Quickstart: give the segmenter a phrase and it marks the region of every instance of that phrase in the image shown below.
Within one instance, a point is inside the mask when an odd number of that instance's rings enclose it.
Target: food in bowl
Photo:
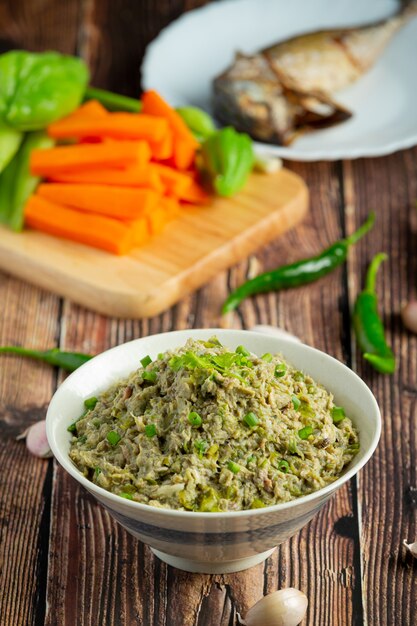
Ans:
[[[215,336],[207,340],[189,339],[183,347],[159,354],[156,360],[145,357],[140,368],[99,396],[86,401],[86,412],[68,428],[73,434],[69,455],[82,474],[100,487],[125,498],[157,507],[187,511],[217,512],[254,509],[289,501],[318,490],[336,480],[359,449],[358,433],[342,408],[334,405],[332,395],[310,377],[286,362],[281,355],[265,354],[260,358],[241,346],[232,351],[222,345]]]

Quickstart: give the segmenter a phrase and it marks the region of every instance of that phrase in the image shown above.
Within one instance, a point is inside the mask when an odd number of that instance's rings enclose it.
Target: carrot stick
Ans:
[[[164,138],[161,142],[152,145],[152,156],[157,160],[164,160],[169,159],[173,157],[174,149],[174,140],[172,131],[169,128]]]
[[[155,235],[160,233],[164,228],[167,223],[170,219],[168,213],[164,207],[160,205],[155,208],[147,217],[148,223],[148,227],[151,235]]]
[[[165,165],[157,163],[151,163],[150,168],[156,172],[165,186],[166,192],[175,196],[179,196],[184,193],[193,181],[185,174]]]
[[[166,103],[157,92],[150,90],[142,95],[143,113],[149,116],[155,116],[159,118],[165,118],[169,123],[174,135],[174,148],[173,161],[175,166],[179,169],[188,169],[194,161],[195,152],[199,145],[190,131],[182,119],[175,110]]]
[[[40,185],[37,190],[37,195],[50,201],[86,212],[106,215],[118,219],[135,219],[147,214],[156,207],[160,197],[155,191],[147,189],[132,189],[125,187],[110,187],[103,185],[74,184],[49,183]]]
[[[47,178],[54,182],[95,184],[111,186],[123,186],[140,188],[145,187],[152,189],[160,193],[164,193],[165,187],[158,173],[152,165],[143,167],[139,165],[135,164],[122,169],[99,169],[75,170],[71,172],[53,174]]]
[[[180,211],[180,207],[179,202],[175,198],[169,197],[163,197],[159,199],[159,206],[163,208],[166,212],[169,219],[173,219],[177,217]]]
[[[206,192],[197,182],[190,179],[190,185],[182,192],[177,195],[178,199],[188,203],[197,204],[207,204],[211,201],[211,197]]]
[[[145,244],[150,238],[150,233],[148,224],[148,220],[145,218],[141,218],[130,222],[126,222],[133,231],[133,235],[134,241],[135,246],[140,246]]]
[[[37,195],[32,195],[25,206],[25,215],[26,225],[32,228],[52,235],[71,240],[108,251],[118,255],[127,254],[134,245],[134,231],[124,222],[99,215],[82,213],[49,201]]]
[[[90,118],[90,116],[80,117],[75,116],[72,120],[67,118],[56,122],[48,127],[48,134],[52,137],[57,139],[72,138],[80,138],[94,136],[105,138],[128,140],[144,140],[153,143],[159,143],[163,141],[169,128],[167,120],[162,118],[148,115],[128,113],[108,113],[104,117]]]
[[[71,122],[74,120],[79,120],[85,118],[102,118],[107,116],[108,114],[107,110],[96,100],[89,100],[76,109],[69,115],[63,118],[57,122],[51,124],[48,130],[54,127],[56,123],[66,122]]]
[[[140,160],[146,145],[142,142],[135,142],[122,141],[106,143],[63,146],[48,149],[32,150],[30,164],[31,173],[36,175],[49,176],[59,173],[72,171],[87,168],[99,169],[101,167],[122,167]]]

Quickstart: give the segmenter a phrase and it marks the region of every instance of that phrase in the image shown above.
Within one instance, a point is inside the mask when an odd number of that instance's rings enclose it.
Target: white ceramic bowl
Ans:
[[[47,412],[47,436],[53,453],[65,470],[101,502],[115,519],[133,535],[150,546],[156,555],[169,564],[188,571],[210,573],[222,573],[243,570],[266,559],[277,545],[293,535],[313,517],[338,488],[358,472],[370,458],[378,443],[381,426],[380,412],[374,396],[362,380],[344,365],[326,354],[303,344],[254,332],[216,329],[178,331],[146,337],[120,345],[99,355],[84,365],[67,378],[53,396]],[[182,346],[188,338],[206,339],[215,334],[225,346],[234,349],[240,344],[257,354],[281,352],[288,361],[309,374],[335,395],[335,403],[344,407],[359,431],[361,450],[338,480],[319,491],[286,503],[255,510],[219,513],[203,513],[161,509],[127,500],[104,490],[83,477],[68,456],[70,437],[66,427],[83,411],[83,399],[96,395],[140,366],[140,359],[148,354],[153,358],[160,352]]]

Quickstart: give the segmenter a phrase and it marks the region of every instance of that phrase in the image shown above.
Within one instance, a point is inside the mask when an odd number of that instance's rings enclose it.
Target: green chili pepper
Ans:
[[[203,163],[202,167],[203,173],[207,175],[216,193],[222,196],[231,196],[239,191],[244,185],[253,166],[254,160],[254,155],[252,141],[248,135],[236,132],[232,127],[226,127],[210,135],[203,143],[201,152]]]
[[[24,207],[29,197],[35,190],[41,178],[31,174],[29,166],[30,155],[33,149],[52,147],[55,142],[43,131],[36,131],[38,132],[28,133],[16,155],[3,172],[0,177],[0,221],[15,231],[21,231],[23,227],[24,217]]]
[[[254,294],[291,288],[299,286],[313,282],[326,275],[345,262],[349,249],[373,227],[375,220],[375,215],[372,211],[364,224],[352,235],[335,243],[317,256],[299,261],[259,275],[243,284],[230,294],[223,305],[222,312],[226,313],[235,309],[245,298]]]
[[[358,343],[363,353],[364,358],[379,372],[387,374],[391,374],[395,371],[396,363],[395,357],[391,349],[386,342],[384,329],[382,321],[378,313],[378,301],[375,289],[376,278],[379,267],[382,262],[388,258],[385,253],[379,253],[373,259],[368,269],[364,289],[358,296],[356,300],[353,315],[353,324]]]
[[[25,356],[42,361],[51,365],[59,367],[64,370],[72,372],[92,358],[92,355],[74,352],[68,352],[55,348],[43,351],[30,349],[14,346],[4,346],[0,348],[0,353],[16,354],[21,356]]]
[[[87,87],[84,94],[84,100],[91,100],[93,99],[99,101],[108,111],[124,111],[136,113],[140,112],[141,108],[141,103],[139,99],[137,99],[107,91],[102,89],[91,87]]]
[[[201,109],[196,107],[188,106],[190,107],[180,107],[176,109],[177,112],[194,135],[198,141],[202,142],[215,132],[216,130],[213,120],[210,115]]]
[[[85,91],[89,76],[86,64],[79,58],[63,55],[55,52],[33,53],[20,50],[8,52],[0,56],[0,120],[5,124],[20,131],[36,130],[44,128],[54,121],[61,118],[70,113],[80,104]]]

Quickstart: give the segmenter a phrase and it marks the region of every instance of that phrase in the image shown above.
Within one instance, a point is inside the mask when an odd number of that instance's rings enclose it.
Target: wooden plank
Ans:
[[[382,159],[355,161],[345,167],[345,187],[347,192],[351,229],[362,220],[372,207],[377,211],[377,224],[366,245],[359,245],[352,254],[349,270],[352,300],[361,286],[367,265],[375,253],[385,250],[391,257],[381,268],[377,283],[381,311],[385,322],[388,338],[398,359],[398,369],[393,377],[376,374],[357,353],[356,367],[373,391],[380,405],[383,418],[383,427],[381,441],[375,455],[360,475],[359,490],[362,524],[361,544],[364,582],[364,599],[368,624],[400,624],[404,626],[415,626],[417,618],[416,562],[406,555],[401,541],[406,538],[414,542],[417,534],[416,520],[417,498],[417,338],[406,332],[401,322],[399,314],[402,302],[416,297],[417,256],[416,251],[416,232],[413,228],[417,190],[417,150],[413,149]]]
[[[156,315],[222,270],[241,259],[278,235],[283,234],[302,219],[307,210],[308,192],[303,180],[286,169],[272,175],[252,174],[243,191],[232,198],[215,198],[208,206],[183,209],[180,215],[146,245],[123,257],[119,257],[86,246],[33,231],[16,234],[0,227],[0,267],[30,281],[107,315],[126,317],[140,317]]]
[[[0,39],[1,45],[0,52],[13,48],[21,48],[35,51],[54,50],[69,54],[76,54],[78,41],[78,33],[81,17],[82,0],[62,0],[58,3],[53,0],[32,0],[28,2],[16,0],[4,0],[0,5]]]
[[[136,97],[140,94],[140,66],[147,44],[171,21],[179,16],[185,11],[206,4],[206,0],[176,0],[175,2],[147,0],[136,1],[132,0],[90,0],[86,4],[85,20],[81,37],[82,42],[81,53],[92,68],[92,84]]]
[[[168,567],[154,558],[150,552],[111,521],[107,513],[59,469],[55,468],[52,504],[51,546],[47,598],[49,606],[46,623],[52,625],[56,619],[62,626],[94,624],[99,614],[101,622],[113,625],[127,623],[155,626],[204,626],[237,624],[237,612],[243,613],[262,595],[279,587],[293,585],[306,591],[311,602],[307,626],[343,626],[353,623],[353,616],[362,614],[356,592],[360,579],[357,557],[358,529],[355,521],[351,487],[347,486],[302,532],[281,547],[267,562],[247,571],[225,576],[192,575]],[[220,274],[202,289],[190,295],[165,314],[151,320],[133,321],[117,321],[93,314],[67,302],[64,307],[61,343],[65,348],[96,352],[126,340],[152,333],[187,327],[213,327],[224,323],[218,311],[230,285],[237,284],[254,264],[252,260]],[[266,294],[245,302],[237,313],[227,319],[230,325],[247,328],[256,323],[278,324],[299,335],[306,341],[342,358],[343,316],[336,311],[343,294],[344,272],[339,270],[315,286],[279,294]],[[341,211],[337,169],[330,165],[321,165],[316,169],[298,165],[298,171],[307,176],[313,195],[313,213],[303,225],[262,250],[258,257],[258,268],[270,267],[317,252],[341,235],[340,215]],[[65,516],[59,513],[64,510],[70,512]]]
[[[48,546],[50,483],[50,462],[33,457],[29,454],[23,441],[16,441],[16,436],[33,423],[44,418],[47,404],[55,387],[55,374],[53,368],[16,357],[0,355],[0,528],[1,532],[0,551],[0,622],[5,625],[22,626],[34,625],[43,621],[46,568],[46,555]],[[57,337],[59,302],[56,297],[15,280],[4,274],[0,274],[0,300],[2,304],[2,314],[0,318],[0,345],[13,344],[22,344],[29,347],[46,348],[54,345]]]

